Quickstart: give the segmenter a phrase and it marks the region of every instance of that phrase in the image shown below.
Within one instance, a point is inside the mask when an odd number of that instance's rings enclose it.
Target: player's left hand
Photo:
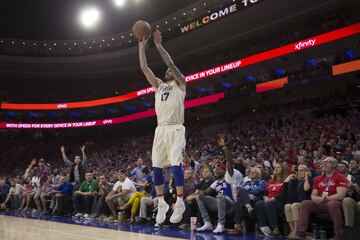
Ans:
[[[162,38],[161,33],[158,29],[154,32],[153,37],[154,35],[154,42],[156,46],[157,46],[161,45],[162,41]]]
[[[145,48],[146,45],[149,39],[148,37],[146,40],[145,35],[141,41],[139,41],[139,47],[141,48]]]

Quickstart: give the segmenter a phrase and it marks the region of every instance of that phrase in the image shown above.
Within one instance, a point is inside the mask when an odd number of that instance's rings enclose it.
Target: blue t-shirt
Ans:
[[[224,194],[224,195],[229,197],[229,198],[233,199],[231,185],[228,183],[223,179],[224,180],[217,180],[213,183],[211,184],[210,188],[215,189],[218,194]]]

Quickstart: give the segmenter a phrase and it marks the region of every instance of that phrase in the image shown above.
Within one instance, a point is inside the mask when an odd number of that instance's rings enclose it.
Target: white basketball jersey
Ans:
[[[155,110],[157,115],[157,119],[158,125],[167,125],[184,124],[184,103],[186,92],[181,90],[175,81],[171,81],[170,83],[161,83],[155,94]]]

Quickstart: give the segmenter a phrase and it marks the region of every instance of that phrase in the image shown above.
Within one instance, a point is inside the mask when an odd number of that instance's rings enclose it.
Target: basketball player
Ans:
[[[184,174],[181,166],[183,158],[182,153],[185,148],[185,127],[183,126],[184,120],[184,101],[186,93],[186,82],[185,78],[174,64],[172,59],[162,45],[162,37],[160,31],[157,30],[154,34],[154,42],[163,60],[168,68],[163,80],[157,78],[148,66],[145,54],[145,47],[148,40],[144,38],[139,43],[139,56],[141,69],[148,81],[155,89],[155,107],[158,125],[155,131],[155,135],[153,143],[152,154],[152,160],[154,176],[154,181],[159,202],[158,206],[158,210],[156,218],[156,223],[160,225],[166,220],[166,213],[169,209],[169,205],[164,201],[164,183],[163,168],[171,166],[171,171],[174,176],[175,185],[176,185],[177,198],[170,221],[172,223],[179,223],[185,210],[185,205],[183,199]]]

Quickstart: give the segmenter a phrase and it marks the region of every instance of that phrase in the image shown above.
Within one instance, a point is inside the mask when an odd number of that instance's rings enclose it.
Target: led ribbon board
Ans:
[[[277,89],[282,88],[288,83],[288,77],[284,77],[286,78],[283,78],[259,84],[256,85],[256,92],[259,93],[273,90]]]
[[[110,119],[93,120],[84,122],[78,122],[56,123],[12,123],[0,122],[0,129],[52,129],[73,128],[98,127],[99,126],[110,125],[124,123],[134,121],[151,117],[156,115],[154,108],[149,110],[137,113]],[[224,97],[224,92],[212,95],[196,99],[187,101],[184,102],[185,108],[191,108],[195,107],[209,104],[217,102]]]
[[[207,70],[191,74],[186,77],[187,82],[198,80],[230,71],[278,57],[293,53],[324,44],[355,35],[360,33],[360,23],[357,23],[343,28],[319,35],[290,44],[274,49],[241,59],[225,64],[211,68]],[[88,101],[64,103],[46,104],[24,104],[0,103],[0,109],[23,110],[50,110],[63,109],[80,108],[93,107],[103,105],[123,102],[141,96],[149,94],[155,91],[153,87],[146,88],[119,96],[95,100]]]
[[[353,61],[346,63],[335,65],[332,68],[332,72],[333,76],[335,76],[352,72],[356,71],[360,71],[360,60],[357,60]]]

